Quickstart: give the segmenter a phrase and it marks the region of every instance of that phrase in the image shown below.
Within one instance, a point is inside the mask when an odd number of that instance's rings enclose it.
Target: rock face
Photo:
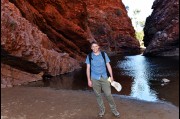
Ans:
[[[25,18],[31,23],[38,26],[38,27],[43,33],[47,34],[48,38],[53,42],[54,42],[59,49],[67,53],[72,57],[79,60],[82,60],[82,56],[85,56],[85,52],[89,52],[88,48],[89,42],[85,39],[87,38],[86,27],[86,14],[87,16],[85,3],[80,1],[74,0],[68,1],[70,0],[58,0],[54,1],[50,0],[10,0],[10,2],[14,3],[20,11],[22,14],[24,18]]]
[[[110,52],[116,51],[117,52],[139,51],[139,46],[140,48],[139,42],[134,38],[135,36],[135,32],[132,26],[130,18],[127,16],[127,12],[121,0],[89,0],[87,1],[88,25],[88,30],[89,28],[92,35],[92,37],[96,40],[101,44],[103,49]]]
[[[99,42],[102,47],[102,49],[108,52],[130,52],[139,51],[139,42],[135,38],[135,32],[132,26],[130,19],[127,14],[125,7],[120,0],[77,0],[58,0],[54,1],[50,0],[9,0],[13,3],[18,7],[24,17],[32,23],[37,25],[41,31],[45,33],[53,42],[55,42],[60,49],[68,53],[73,57],[77,59],[77,55],[81,56],[89,52],[90,50],[89,46],[89,42],[95,40]]]
[[[42,79],[43,72],[41,72],[38,74],[34,74],[22,71],[14,68],[8,65],[2,64],[1,65],[1,88],[10,87],[14,86],[15,85],[20,85],[24,83],[35,81],[39,80],[43,80]]]
[[[117,0],[80,0],[55,0],[57,1],[49,0],[1,0],[1,57],[2,55],[1,63],[6,65],[20,72],[26,72],[32,74],[32,76],[41,72],[53,76],[73,71],[76,69],[80,68],[80,63],[84,62],[86,54],[90,52],[90,42],[94,41],[98,41],[102,47],[102,49],[109,53],[133,52],[138,53],[140,48],[139,43],[135,38],[135,32],[133,28],[124,6],[121,1]],[[2,82],[6,82],[5,72],[1,77],[3,77]],[[10,79],[15,79],[13,74]],[[2,70],[7,66],[3,66],[1,70]],[[6,81],[10,83],[14,81]],[[8,86],[12,84],[4,84]],[[17,84],[16,82],[11,85]],[[31,79],[28,76],[27,79]]]
[[[48,37],[43,33],[35,26],[30,23],[26,19],[22,17],[20,12],[19,11],[13,4],[8,2],[9,1],[1,1],[1,26],[1,59],[1,63],[6,64],[11,66],[22,71],[28,72],[33,75],[39,73],[43,71],[45,74],[49,74],[53,76],[73,71],[76,69],[80,68],[79,62],[76,60],[70,57],[67,53],[63,53],[62,51],[58,49],[56,45],[50,41]],[[6,73],[3,74],[1,73],[1,83],[6,81],[2,81],[8,79],[6,78]],[[12,77],[7,74],[12,79],[16,79],[13,74]],[[4,67],[1,67],[2,71]],[[12,85],[10,84],[5,84],[8,85]],[[14,83],[12,84],[16,84],[18,83]],[[31,78],[26,78],[29,79]],[[10,81],[13,82],[15,81]]]
[[[144,37],[144,43],[146,47],[146,49],[144,53],[144,55],[151,56],[179,56],[179,1],[177,0],[155,0],[152,7],[153,11],[151,15],[147,18],[145,25],[144,32],[145,36]]]

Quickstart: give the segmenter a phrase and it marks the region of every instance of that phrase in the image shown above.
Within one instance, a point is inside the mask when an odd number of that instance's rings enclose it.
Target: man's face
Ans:
[[[91,48],[95,54],[96,53],[99,52],[99,45],[97,44],[92,44]]]

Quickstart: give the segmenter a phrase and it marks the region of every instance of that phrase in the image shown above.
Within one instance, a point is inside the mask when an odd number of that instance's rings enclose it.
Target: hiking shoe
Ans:
[[[120,117],[120,113],[116,110],[112,110],[112,113],[115,115],[113,116]]]
[[[105,113],[105,109],[101,109],[99,113],[99,117],[103,117]]]

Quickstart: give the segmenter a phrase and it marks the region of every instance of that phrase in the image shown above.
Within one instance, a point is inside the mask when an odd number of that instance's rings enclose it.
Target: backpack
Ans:
[[[108,78],[110,76],[109,72],[107,68],[106,63],[105,52],[101,51],[101,54],[104,60],[104,62],[106,67],[106,71]],[[88,54],[90,65],[90,77],[91,75],[91,60],[93,60],[92,57],[92,52]]]

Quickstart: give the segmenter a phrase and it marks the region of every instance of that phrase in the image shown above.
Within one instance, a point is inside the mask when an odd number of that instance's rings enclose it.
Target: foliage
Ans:
[[[142,27],[144,27],[145,23],[145,21],[139,21],[139,25]]]
[[[135,9],[133,12],[134,16],[138,15],[141,11],[142,10]]]
[[[144,45],[143,41],[144,33],[143,31],[140,31],[135,33],[136,37],[137,40],[138,38],[138,42],[139,41],[141,46],[145,46]]]
[[[129,6],[125,6],[126,10],[129,11]]]

